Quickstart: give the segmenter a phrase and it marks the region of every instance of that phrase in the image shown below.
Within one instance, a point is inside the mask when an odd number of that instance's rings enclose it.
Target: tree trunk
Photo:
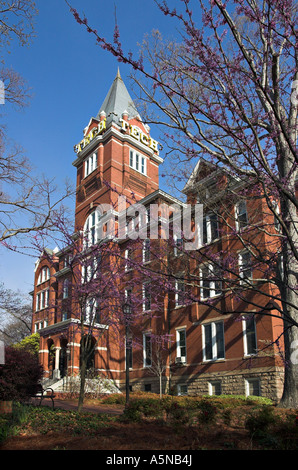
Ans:
[[[80,388],[78,404],[78,412],[80,413],[82,410],[84,401],[85,389],[85,384],[87,365],[87,359],[83,353],[82,355],[80,371]]]
[[[298,348],[298,328],[292,322],[298,322],[297,287],[298,281],[297,277],[298,273],[298,262],[296,254],[294,250],[298,248],[298,235],[297,233],[298,221],[296,208],[289,198],[284,197],[281,202],[281,206],[283,217],[287,225],[287,232],[284,233],[286,240],[283,245],[282,250],[284,265],[284,277],[281,292],[281,296],[284,314],[284,333],[285,355],[284,390],[279,406],[286,408],[298,408],[298,361],[294,350]],[[282,176],[290,174],[293,162],[291,158],[287,157],[282,160]],[[292,193],[295,194],[295,185],[297,169],[288,180],[290,180],[288,186]],[[290,245],[291,240],[292,246]]]
[[[162,397],[162,372],[159,377],[160,377],[160,381],[159,379],[160,383],[159,385],[160,389],[160,400]]]

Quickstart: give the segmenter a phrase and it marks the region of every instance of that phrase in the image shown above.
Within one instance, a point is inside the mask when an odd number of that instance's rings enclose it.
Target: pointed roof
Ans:
[[[100,115],[103,110],[105,112],[107,121],[107,125],[113,122],[119,123],[119,119],[121,119],[124,111],[128,112],[128,120],[139,115],[139,114],[120,75],[119,68],[118,69],[117,74],[109,91],[96,117],[98,119],[100,119]]]

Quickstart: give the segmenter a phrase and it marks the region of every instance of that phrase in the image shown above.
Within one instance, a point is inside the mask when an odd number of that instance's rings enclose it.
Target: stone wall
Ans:
[[[283,381],[284,373],[282,368],[272,368],[268,369],[257,369],[241,371],[231,371],[223,373],[213,374],[207,374],[178,377],[173,376],[171,385],[176,395],[180,385],[187,385],[187,395],[192,396],[209,395],[211,384],[220,383],[221,394],[226,395],[232,394],[235,395],[245,395],[248,393],[247,388],[247,381],[254,379],[259,380],[260,390],[260,396],[269,398],[275,402],[279,401],[282,395],[283,387]],[[159,379],[155,377],[135,381],[131,380],[132,391],[145,391],[145,385],[151,386],[151,392],[155,393],[159,393]],[[168,393],[168,382],[163,377],[163,393]],[[125,384],[121,384],[121,390],[125,389]]]

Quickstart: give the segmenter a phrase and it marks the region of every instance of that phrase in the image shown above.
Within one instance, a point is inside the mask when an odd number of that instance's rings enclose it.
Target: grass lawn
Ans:
[[[151,394],[133,396],[130,405],[126,412],[120,416],[63,410],[57,408],[53,410],[48,407],[15,404],[12,415],[0,415],[0,450],[182,450],[298,450],[298,410],[284,410],[258,400],[246,400],[233,397],[200,398],[166,397],[161,400]],[[101,403],[117,403],[117,398],[111,397],[101,400]],[[93,406],[97,400],[92,400]]]

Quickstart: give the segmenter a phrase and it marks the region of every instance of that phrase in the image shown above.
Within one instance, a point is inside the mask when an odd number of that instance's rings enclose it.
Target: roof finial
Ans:
[[[119,67],[118,65],[117,76],[115,77],[121,79]]]

